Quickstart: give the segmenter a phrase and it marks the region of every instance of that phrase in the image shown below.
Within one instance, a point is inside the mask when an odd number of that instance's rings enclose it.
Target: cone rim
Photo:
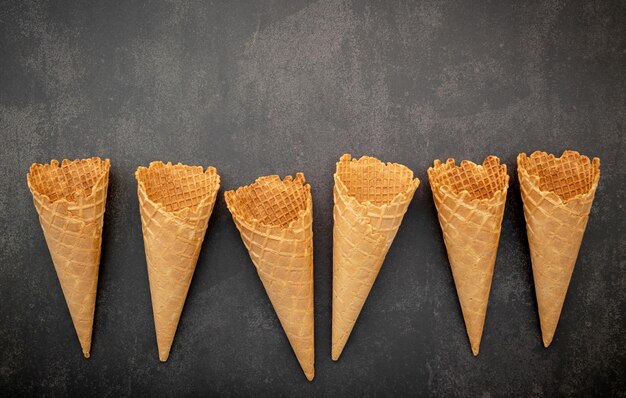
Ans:
[[[543,151],[535,151],[529,156],[524,152],[518,154],[517,158],[518,174],[528,180],[536,190],[556,204],[565,205],[579,201],[585,200],[594,195],[599,182],[600,174],[600,160],[597,156],[590,160],[588,156],[580,154],[577,150],[564,150],[559,158],[553,154]],[[531,159],[541,156],[546,156],[551,159],[561,159],[566,156],[575,156],[580,162],[589,164],[594,170],[594,178],[589,190],[585,193],[578,194],[566,200],[551,190],[547,189],[541,189],[538,183],[539,177],[529,172],[523,164],[522,161],[527,158]]]
[[[54,201],[50,199],[50,196],[37,190],[31,183],[31,173],[37,168],[48,166],[58,168],[62,168],[64,165],[76,163],[81,161],[92,160],[100,162],[104,165],[104,169],[96,181],[91,188],[89,194],[85,196],[83,195],[78,195],[76,199],[80,197],[88,199],[95,195],[98,187],[100,186],[101,181],[107,177],[110,170],[110,159],[106,158],[105,159],[95,156],[96,157],[84,158],[77,158],[73,160],[67,159],[64,158],[60,163],[57,159],[53,159],[48,163],[40,164],[42,163],[32,163],[27,174],[27,184],[32,194],[40,197],[50,204],[65,204],[69,206],[71,204],[77,204],[79,200],[68,200],[65,196]]]
[[[135,177],[138,183],[138,187],[144,194],[146,201],[148,202],[156,208],[162,209],[166,213],[178,218],[179,213],[186,210],[193,211],[197,211],[215,196],[215,199],[220,188],[221,180],[216,168],[213,166],[207,166],[205,171],[204,167],[199,165],[195,166],[183,164],[180,162],[174,165],[170,160],[166,164],[162,161],[151,161],[148,167],[144,166],[139,166],[135,172]],[[198,169],[202,170],[203,174],[216,176],[216,180],[211,193],[207,195],[194,206],[185,207],[176,211],[171,211],[167,210],[165,205],[159,201],[153,200],[147,191],[144,180],[140,176],[140,171],[149,170],[153,167],[158,167],[160,166],[170,168],[178,166],[191,169]]]
[[[238,221],[253,229],[252,226],[257,225],[272,229],[281,230],[289,230],[293,229],[295,225],[301,221],[308,212],[312,210],[312,197],[310,184],[307,183],[303,172],[297,172],[295,177],[288,175],[281,179],[279,175],[267,175],[256,178],[254,182],[250,184],[241,186],[233,190],[229,190],[224,193],[225,200],[228,208],[233,217]],[[299,210],[296,217],[289,222],[286,226],[271,224],[262,221],[255,217],[242,217],[238,211],[237,200],[237,196],[239,192],[254,185],[261,183],[266,180],[274,180],[301,183],[305,190],[306,200],[306,204],[304,208]]]
[[[488,206],[495,205],[506,198],[507,193],[510,181],[510,177],[507,170],[506,164],[500,162],[500,157],[493,155],[488,155],[481,164],[477,164],[470,160],[463,160],[457,165],[454,158],[448,158],[445,162],[441,162],[438,158],[434,161],[433,166],[429,167],[427,171],[432,190],[441,192],[442,194],[454,197],[470,205],[477,206],[482,204]],[[474,168],[483,168],[490,159],[495,159],[498,163],[499,167],[502,167],[504,174],[504,185],[502,189],[494,191],[491,197],[481,199],[473,197],[467,189],[462,189],[455,193],[449,186],[434,181],[434,175],[441,169],[460,168],[467,165]]]
[[[346,196],[352,201],[365,208],[372,208],[381,210],[406,200],[412,198],[413,194],[420,184],[420,180],[416,177],[411,169],[405,165],[399,163],[389,162],[384,162],[374,156],[363,155],[359,158],[353,158],[351,154],[344,154],[336,164],[336,170],[333,176],[334,178],[335,184],[339,184],[345,191]],[[374,203],[369,200],[360,201],[352,194],[345,183],[341,179],[337,170],[341,163],[355,162],[359,162],[363,160],[374,160],[378,162],[381,167],[399,167],[409,171],[411,179],[404,191],[400,191],[391,199],[387,202],[379,205]]]

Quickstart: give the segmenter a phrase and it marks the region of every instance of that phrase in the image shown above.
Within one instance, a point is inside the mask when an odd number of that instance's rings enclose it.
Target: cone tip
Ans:
[[[169,352],[160,352],[159,355],[159,359],[161,362],[165,362],[167,361],[169,356]]]
[[[305,371],[305,375],[308,381],[312,381],[314,379],[315,373],[313,369],[312,371],[306,372]]]
[[[332,349],[331,357],[334,362],[338,361],[339,357],[340,357],[343,350],[343,347],[339,348],[338,346],[333,346]]]
[[[475,358],[476,357],[477,357],[479,353],[479,346],[476,346],[472,345],[471,350],[472,348],[472,352]]]
[[[543,344],[545,348],[548,348],[552,342],[553,338],[551,337],[543,337],[542,340],[543,340]]]
[[[90,358],[90,352],[88,351],[84,351],[83,353],[85,358],[87,359]]]

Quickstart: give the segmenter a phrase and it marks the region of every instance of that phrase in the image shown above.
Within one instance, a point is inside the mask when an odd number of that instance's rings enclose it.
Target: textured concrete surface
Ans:
[[[266,2],[126,1],[77,2],[16,0],[0,2],[0,225],[0,395],[155,396],[227,395],[282,396],[532,396],[579,395],[626,396],[626,263],[624,161],[626,118],[626,4],[622,1],[543,1],[531,2],[425,1],[420,3],[325,0],[316,2],[283,0]],[[304,171],[314,190],[316,340],[317,372],[313,383],[306,382],[220,195],[213,215],[169,361],[158,363],[136,192],[134,169],[155,159],[217,166],[224,190],[247,184],[259,175]],[[344,152],[373,155],[410,166],[422,182],[341,359],[337,364],[330,361],[330,334],[332,234],[332,175],[335,163]],[[542,347],[520,196],[514,163],[517,152],[541,149],[557,153],[570,148],[602,159],[602,178],[554,343],[548,350]],[[91,360],[83,359],[26,184],[26,174],[30,163],[96,155],[111,158],[112,166]],[[498,154],[509,166],[512,177],[480,356],[472,358],[425,171],[435,158],[482,160],[487,154]]]

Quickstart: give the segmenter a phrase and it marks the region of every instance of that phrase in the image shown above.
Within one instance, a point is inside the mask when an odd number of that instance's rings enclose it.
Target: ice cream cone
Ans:
[[[428,169],[429,179],[457,292],[473,354],[478,355],[485,319],[501,229],[502,220],[509,180],[505,165],[501,165],[497,157],[489,155],[480,166],[468,161],[463,161],[456,167],[454,159],[448,159],[445,164],[436,159],[433,167]]]
[[[413,172],[403,165],[392,163],[384,163],[375,158],[364,156],[358,160],[352,160],[351,155],[347,154],[342,156],[337,165],[334,181],[333,280],[332,326],[332,359],[337,361],[342,352],[392,243],[419,182],[417,178],[413,179]]]
[[[27,176],[27,180],[51,256],[85,357],[89,359],[90,353],[102,237],[103,218],[106,202],[110,161],[94,158],[70,161],[66,159],[62,161],[61,167],[56,159],[47,164],[33,164]]]
[[[589,216],[600,175],[600,161],[597,157],[592,160],[574,151],[565,151],[560,158],[544,152],[535,152],[529,157],[524,153],[518,154],[518,172],[524,208],[542,335],[544,346],[548,347],[553,339]]]
[[[312,206],[310,185],[306,184],[303,173],[298,173],[295,179],[289,176],[282,180],[276,175],[258,178],[254,184],[224,193],[226,202],[257,271],[298,360],[308,380],[312,380],[314,376],[314,331]]]
[[[196,265],[210,217],[214,206],[220,182],[220,178],[215,168],[209,166],[204,172],[201,166],[172,165],[172,163],[152,162],[149,167],[139,167],[136,172],[142,227],[159,355],[161,362],[168,359],[170,351]]]

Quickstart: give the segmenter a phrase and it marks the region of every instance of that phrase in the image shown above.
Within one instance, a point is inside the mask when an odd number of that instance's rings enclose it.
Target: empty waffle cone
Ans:
[[[478,355],[487,309],[490,290],[496,258],[509,179],[506,168],[496,156],[488,156],[480,166],[464,159],[458,167],[453,159],[448,159],[444,164],[436,159],[433,166],[427,170],[442,232],[473,355]]]
[[[138,193],[144,242],[159,355],[160,361],[167,361],[193,275],[220,184],[220,178],[214,167],[208,167],[205,172],[201,166],[172,165],[172,163],[152,162],[149,167],[139,167],[135,173],[138,183]]]
[[[27,176],[27,180],[51,256],[85,357],[89,357],[90,353],[102,237],[103,218],[106,202],[110,161],[94,158],[70,161],[66,159],[62,161],[61,167],[56,159],[47,164],[33,164]]]
[[[600,161],[597,157],[592,160],[574,151],[565,151],[560,158],[544,152],[535,152],[529,157],[524,153],[518,154],[518,172],[524,208],[542,335],[544,346],[548,347],[553,339],[589,216],[600,175]]]
[[[297,173],[295,179],[288,175],[283,181],[276,175],[258,178],[254,184],[225,192],[226,203],[268,295],[297,358],[308,380],[312,380],[314,376],[314,310],[312,208],[310,185],[306,184],[303,173]]]
[[[373,157],[364,156],[357,160],[345,153],[336,166],[334,193],[333,268],[332,339],[332,359],[336,361],[341,354],[393,241],[415,191],[419,184],[419,180],[413,177],[413,172],[403,165],[392,163],[384,163]]]

